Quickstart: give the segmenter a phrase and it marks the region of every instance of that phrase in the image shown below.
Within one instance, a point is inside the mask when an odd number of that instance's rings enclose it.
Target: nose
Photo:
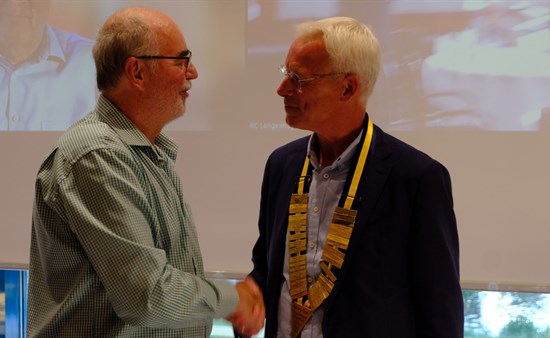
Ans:
[[[197,69],[194,64],[195,63],[190,62],[189,65],[186,70],[186,78],[189,79],[194,79],[198,78],[198,73]]]
[[[291,95],[295,90],[294,86],[291,80],[288,76],[284,76],[282,81],[277,89],[277,94],[282,97],[285,97]]]

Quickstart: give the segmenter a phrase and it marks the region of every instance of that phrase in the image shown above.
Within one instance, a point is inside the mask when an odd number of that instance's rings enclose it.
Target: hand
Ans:
[[[227,317],[226,319],[232,323],[236,331],[243,337],[250,337],[258,333],[263,328],[265,319],[265,307],[263,301],[263,296],[261,290],[252,277],[247,277],[245,280],[236,284],[236,288],[239,294],[239,301],[234,312]]]

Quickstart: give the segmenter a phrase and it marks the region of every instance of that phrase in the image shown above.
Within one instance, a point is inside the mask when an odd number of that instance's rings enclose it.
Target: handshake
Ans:
[[[231,322],[235,331],[243,338],[250,337],[258,333],[263,328],[265,319],[265,308],[263,300],[263,296],[261,290],[252,277],[247,277],[245,280],[237,283],[236,288],[239,295],[239,301],[234,312],[227,317],[225,319]]]

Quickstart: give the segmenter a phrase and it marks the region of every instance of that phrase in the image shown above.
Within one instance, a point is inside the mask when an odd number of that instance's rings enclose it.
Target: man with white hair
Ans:
[[[253,249],[254,268],[250,274],[263,290],[266,313],[265,337],[386,338],[462,338],[464,316],[459,274],[459,246],[449,172],[444,166],[424,153],[382,131],[365,110],[380,69],[379,43],[367,26],[351,18],[334,17],[299,25],[299,34],[290,47],[284,65],[280,68],[284,77],[276,93],[283,97],[287,123],[290,127],[312,131],[311,135],[291,142],[275,150],[268,158],[262,185],[259,220],[259,237]]]

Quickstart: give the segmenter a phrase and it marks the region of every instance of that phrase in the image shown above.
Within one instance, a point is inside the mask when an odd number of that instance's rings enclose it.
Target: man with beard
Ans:
[[[181,183],[175,168],[177,147],[173,140],[162,132],[164,126],[184,113],[192,82],[198,75],[184,38],[175,22],[165,14],[147,8],[127,8],[114,13],[99,32],[93,51],[97,72],[97,85],[101,93],[95,109],[64,133],[40,168],[37,177],[32,229],[29,278],[28,337],[209,337],[213,318],[226,318],[247,334],[255,334],[263,327],[264,310],[261,292],[251,278],[233,285],[229,282],[206,279],[194,222],[190,208],[183,196]]]

